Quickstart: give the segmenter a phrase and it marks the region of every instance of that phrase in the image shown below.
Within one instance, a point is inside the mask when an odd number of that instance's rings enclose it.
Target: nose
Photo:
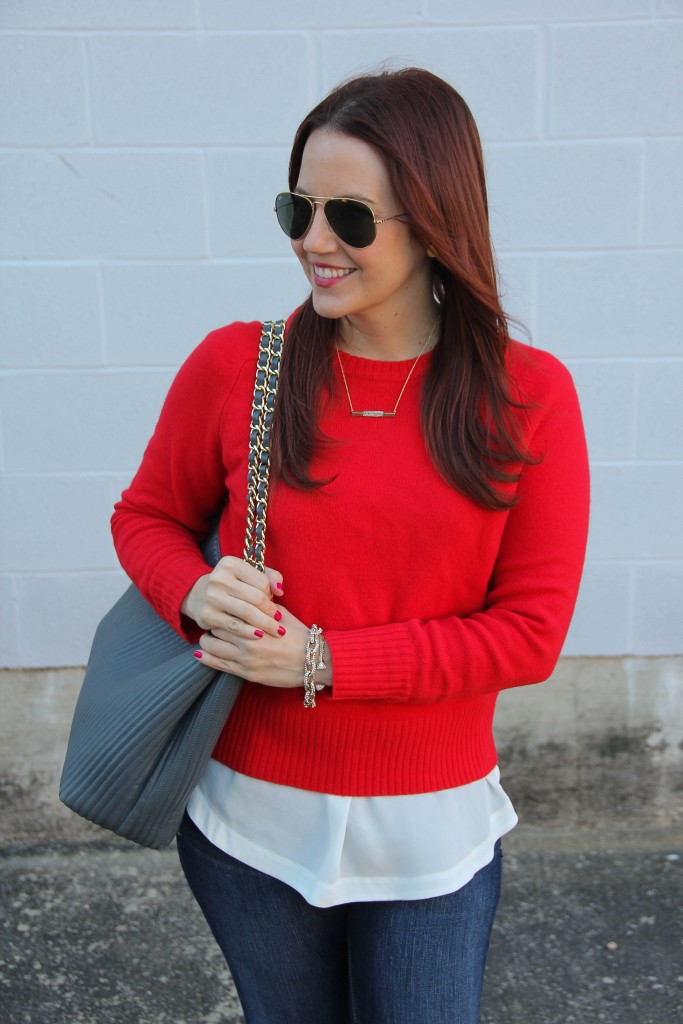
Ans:
[[[303,240],[304,251],[315,253],[322,252],[332,252],[337,246],[336,236],[330,227],[326,219],[322,203],[316,202],[314,206],[314,214],[312,222]]]

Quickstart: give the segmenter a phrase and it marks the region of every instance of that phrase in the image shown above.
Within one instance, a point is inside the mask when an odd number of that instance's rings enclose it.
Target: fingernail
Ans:
[[[281,591],[283,590],[283,585],[281,582],[277,582],[276,584],[276,588]]]
[[[279,622],[282,618],[282,614],[280,610],[277,610],[274,614],[274,619]]]
[[[194,657],[200,660],[203,656],[203,652],[195,649],[194,653]]]
[[[255,636],[260,638],[264,636],[264,632],[263,631],[259,629],[254,629],[254,634]]]
[[[283,626],[279,626],[277,631],[279,635],[283,636],[286,634],[286,630]]]

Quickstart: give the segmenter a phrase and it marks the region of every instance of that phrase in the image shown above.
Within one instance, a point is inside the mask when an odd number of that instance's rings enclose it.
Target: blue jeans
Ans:
[[[477,1024],[485,964],[493,921],[500,894],[501,850],[498,842],[492,862],[479,871],[466,886],[452,894],[422,900],[351,903],[329,908],[312,907],[290,886],[242,863],[212,845],[186,815],[178,837],[178,850],[184,874],[228,962],[241,1002],[247,1024]]]

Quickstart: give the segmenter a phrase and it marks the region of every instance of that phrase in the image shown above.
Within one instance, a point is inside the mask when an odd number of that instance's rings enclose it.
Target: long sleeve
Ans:
[[[334,700],[367,699],[431,702],[475,696],[546,679],[554,668],[567,632],[578,590],[586,547],[589,503],[588,459],[577,395],[568,371],[553,359],[553,387],[536,414],[536,426],[528,444],[531,451],[541,456],[540,463],[524,467],[517,491],[518,501],[508,515],[483,609],[464,616],[454,615],[426,622],[416,619],[373,627],[325,633],[334,659]]]
[[[197,544],[207,534],[210,522],[226,500],[238,501],[246,487],[246,476],[232,479],[230,460],[224,451],[226,438],[236,429],[243,433],[246,452],[249,417],[248,405],[260,325],[235,324],[211,334],[194,351],[180,369],[167,395],[155,430],[134,479],[117,504],[112,519],[112,533],[121,564],[146,599],[180,633],[195,640],[197,631],[180,613],[180,605],[195,581],[209,570]],[[230,487],[236,487],[236,497],[231,500]]]

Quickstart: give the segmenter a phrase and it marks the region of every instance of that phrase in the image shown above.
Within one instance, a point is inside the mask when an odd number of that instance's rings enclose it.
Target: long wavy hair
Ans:
[[[441,308],[441,331],[421,394],[421,421],[427,449],[438,472],[453,487],[487,509],[504,510],[514,504],[511,487],[524,464],[536,461],[523,445],[517,412],[524,404],[512,397],[504,359],[509,340],[507,319],[501,307],[490,234],[484,165],[477,126],[465,101],[448,83],[424,69],[409,68],[356,77],[335,89],[304,118],[295,135],[289,165],[289,188],[297,187],[304,148],[311,133],[320,127],[346,134],[370,144],[383,160],[400,208],[418,244],[433,253],[433,288]],[[273,437],[274,464],[285,482],[308,489],[322,483],[311,478],[310,465],[316,446],[328,443],[319,426],[321,395],[334,391],[333,350],[337,322],[316,314],[310,295],[291,321],[284,353]]]

